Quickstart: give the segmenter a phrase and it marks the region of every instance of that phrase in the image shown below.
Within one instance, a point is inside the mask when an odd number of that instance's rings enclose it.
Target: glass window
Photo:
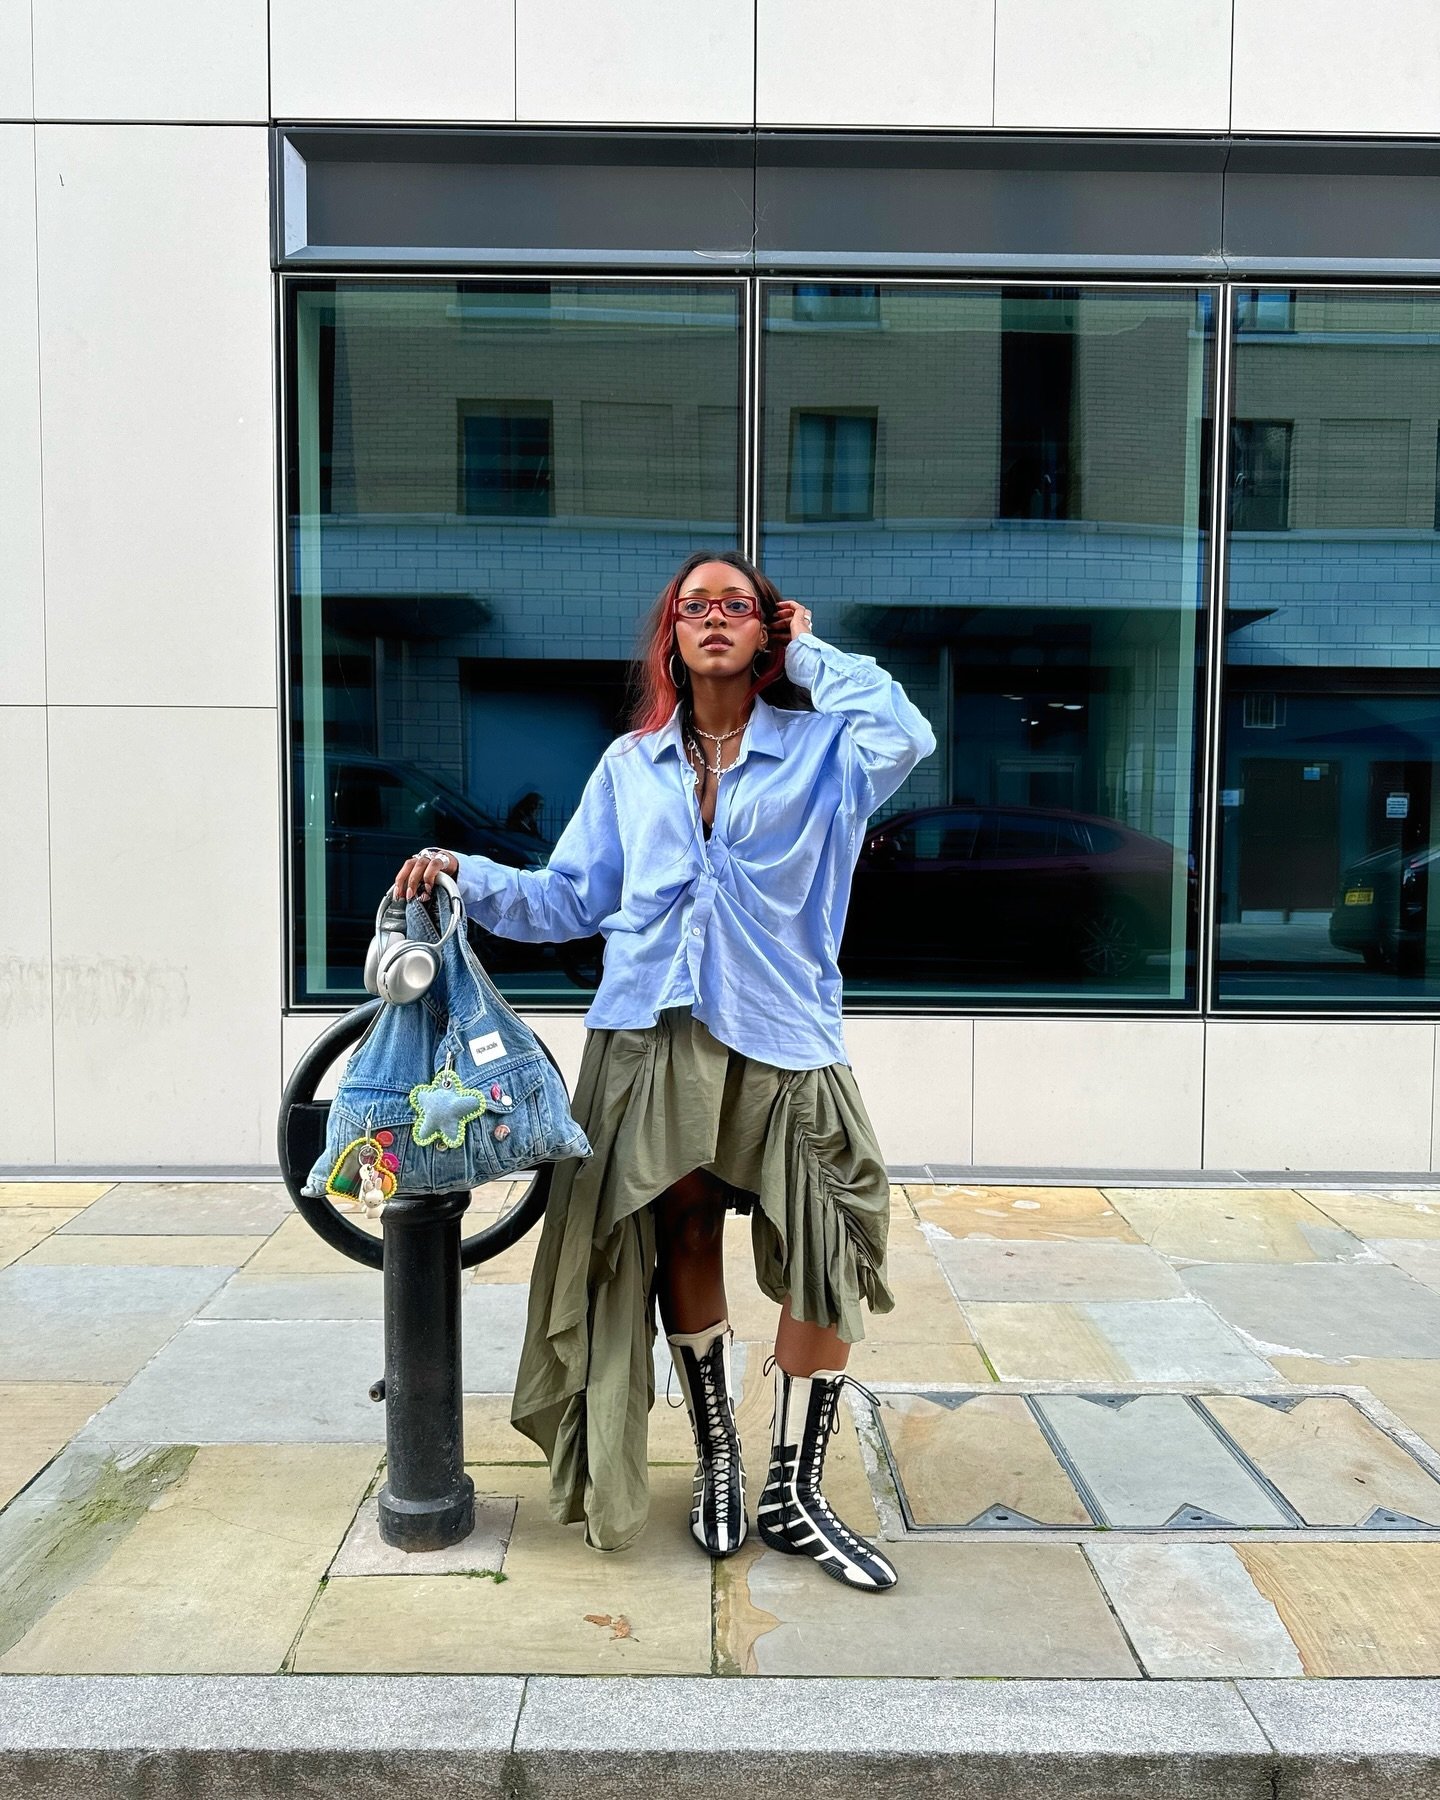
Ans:
[[[736,282],[468,281],[295,281],[286,284],[287,438],[293,987],[297,1002],[331,1006],[362,998],[361,970],[378,903],[405,857],[432,841],[521,867],[543,865],[602,749],[626,724],[628,666],[640,618],[683,557],[697,547],[739,543],[741,287]],[[516,1002],[583,1002],[599,973],[599,941],[535,947],[472,930],[488,966]]]
[[[1231,526],[1234,531],[1285,531],[1289,525],[1290,462],[1293,426],[1290,422],[1244,419],[1236,419],[1231,426]]]
[[[788,517],[793,520],[819,521],[869,519],[873,513],[876,425],[875,413],[832,413],[798,410],[792,416]]]
[[[1206,466],[1213,316],[1208,290],[894,284],[877,289],[877,330],[818,329],[813,288],[763,283],[760,560],[782,591],[812,607],[819,635],[875,658],[899,677],[934,725],[940,746],[875,820],[860,851],[842,959],[849,999],[860,1004],[930,998],[1003,1004],[1172,1006],[1192,997],[1197,676],[1204,641]],[[885,421],[875,440],[872,510],[862,519],[796,505],[796,419],[868,414]]]
[[[1440,903],[1429,905],[1429,885],[1440,838],[1440,696],[1435,673],[1440,661],[1440,539],[1435,495],[1440,403],[1440,298],[1431,294],[1305,289],[1276,295],[1258,289],[1259,314],[1286,301],[1293,321],[1287,338],[1238,335],[1232,360],[1236,419],[1285,417],[1289,526],[1283,538],[1255,535],[1281,527],[1256,521],[1247,496],[1232,480],[1225,643],[1218,879],[1218,998],[1229,1006],[1390,1008],[1433,1004],[1440,991]]]

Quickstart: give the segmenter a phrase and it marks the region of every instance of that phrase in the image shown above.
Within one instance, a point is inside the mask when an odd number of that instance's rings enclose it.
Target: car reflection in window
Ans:
[[[1185,857],[1167,843],[1114,821],[1066,811],[954,805],[899,815],[870,832],[857,865],[843,952],[844,972],[860,977],[911,976],[930,964],[948,980],[968,969],[980,976],[990,965],[1020,966],[1097,983],[1135,976],[1151,957],[1171,952],[1177,872],[1185,869]]]

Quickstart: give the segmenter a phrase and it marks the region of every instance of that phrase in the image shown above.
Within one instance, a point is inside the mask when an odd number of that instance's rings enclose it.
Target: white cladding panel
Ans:
[[[1435,0],[1375,0],[1361,7],[1350,0],[1235,0],[1232,126],[1236,132],[1434,134],[1440,130],[1440,7]]]
[[[35,245],[34,128],[27,124],[0,125],[0,319],[5,323],[0,335],[0,584],[3,588],[3,646],[0,650],[0,704],[43,704],[45,697],[44,597],[40,461],[39,367]]]
[[[9,705],[0,708],[0,842],[8,848],[11,873],[0,897],[0,1081],[8,1098],[5,1143],[0,1161],[48,1164],[55,1160],[55,1069],[51,1039],[50,907],[52,882],[68,875],[52,866],[49,850],[46,714],[42,707]]]
[[[519,0],[516,21],[516,117],[523,121],[662,124],[750,124],[754,118],[754,0],[715,0],[707,6],[677,6],[666,0]]]
[[[56,1068],[65,1074],[55,1150],[62,1165],[253,1164],[273,1161],[279,1083],[281,966],[279,779],[275,713],[267,709],[117,706],[52,708],[50,738]]]
[[[33,0],[34,84],[36,115],[47,120],[264,121],[268,115],[267,0],[70,0]]]
[[[61,126],[37,129],[42,418],[49,702],[274,706],[276,657],[274,384],[268,239],[266,131],[259,127]]]

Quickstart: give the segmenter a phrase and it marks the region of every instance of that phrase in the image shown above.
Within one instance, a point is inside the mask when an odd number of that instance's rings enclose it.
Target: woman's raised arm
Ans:
[[[918,762],[936,749],[936,738],[928,721],[896,680],[871,657],[841,651],[808,631],[789,640],[785,654],[786,674],[798,685],[808,690],[816,712],[842,717],[861,777],[865,812],[874,811],[899,788]]]

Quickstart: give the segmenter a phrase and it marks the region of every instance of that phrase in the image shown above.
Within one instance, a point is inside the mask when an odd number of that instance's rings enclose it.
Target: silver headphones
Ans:
[[[395,899],[389,890],[377,910],[374,935],[366,955],[363,980],[366,991],[392,1004],[407,1004],[420,998],[434,982],[441,968],[441,946],[458,930],[465,912],[457,885],[450,876],[438,872],[434,880],[447,891],[450,901],[449,915],[438,943],[406,937],[406,901]]]

